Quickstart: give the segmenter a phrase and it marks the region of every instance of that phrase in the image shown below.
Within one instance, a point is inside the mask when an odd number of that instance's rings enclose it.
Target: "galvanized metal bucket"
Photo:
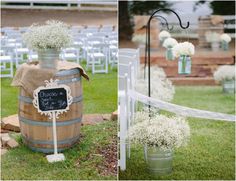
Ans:
[[[226,93],[235,93],[235,80],[224,80],[222,84],[223,88],[223,92]]]
[[[57,67],[57,63],[59,59],[59,53],[61,52],[55,49],[47,49],[45,50],[39,50],[38,52],[38,56],[39,64],[40,68],[47,69],[56,69]]]
[[[151,173],[155,174],[156,175],[163,175],[170,174],[172,171],[172,167],[173,153],[171,149],[167,150],[163,150],[157,147],[151,146],[153,147],[145,145],[144,148],[144,154],[146,162]]]

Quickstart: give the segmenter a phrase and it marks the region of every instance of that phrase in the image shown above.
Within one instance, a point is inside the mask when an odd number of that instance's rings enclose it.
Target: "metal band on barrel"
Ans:
[[[28,142],[30,142],[34,144],[46,144],[51,145],[55,144],[53,142],[53,140],[36,140],[28,138],[24,135],[22,133],[23,139],[24,139]],[[80,136],[78,135],[75,137],[63,140],[59,140],[56,142],[60,145],[67,144],[71,144],[79,139]]]
[[[56,73],[56,76],[59,77],[68,76],[73,75],[80,74],[80,70],[76,68],[75,69],[67,70],[60,71]]]
[[[27,119],[20,116],[19,117],[19,121],[24,123],[26,124],[38,126],[52,126],[52,122],[39,121]],[[81,122],[82,120],[82,116],[81,114],[81,118],[78,118],[65,121],[59,121],[55,124],[58,126],[65,126]]]

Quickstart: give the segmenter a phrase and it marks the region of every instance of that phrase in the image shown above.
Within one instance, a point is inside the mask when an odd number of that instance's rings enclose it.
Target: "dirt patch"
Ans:
[[[103,156],[104,160],[103,164],[99,165],[98,166],[99,173],[102,175],[117,175],[117,143],[116,136],[114,136],[111,143],[105,147],[103,148],[98,148],[98,153]]]
[[[107,25],[107,24],[116,26],[117,28],[117,13],[115,12],[99,11],[90,11],[68,10],[37,10],[21,9],[15,10],[17,9],[2,9],[1,12],[1,25],[2,27],[7,26],[20,27],[29,26],[34,23],[42,23],[50,19],[54,19],[62,21],[70,25]]]
[[[108,176],[106,175],[112,176],[110,175],[116,176],[117,174],[117,163],[118,165],[117,156],[117,136],[115,135],[113,135],[111,139],[110,144],[103,147],[98,146],[95,152],[89,154],[86,158],[80,159],[79,159],[75,165],[75,166],[79,168],[80,167],[80,163],[86,161],[90,160],[91,161],[95,159],[97,157],[101,157],[102,159],[102,161],[98,163],[96,163],[96,168],[99,174],[103,176]]]

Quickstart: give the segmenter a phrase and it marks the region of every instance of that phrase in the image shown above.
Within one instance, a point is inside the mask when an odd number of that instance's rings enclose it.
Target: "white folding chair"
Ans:
[[[137,62],[134,64],[136,64],[135,67],[135,75],[138,76],[138,72],[140,68],[140,54],[139,49],[124,48],[120,48],[122,49],[119,49],[119,55],[129,56],[133,57],[133,61]]]
[[[88,49],[87,58],[87,69],[91,64],[92,68],[92,73],[108,73],[108,65],[107,46],[104,42],[101,42],[97,43],[89,44],[91,45],[91,49]]]
[[[16,68],[18,68],[20,64],[26,61],[27,63],[29,60],[29,54],[30,50],[27,48],[15,48],[14,51],[15,55],[14,59],[15,57]]]
[[[67,61],[74,61],[78,63],[79,63],[79,51],[78,49],[73,47],[68,47],[70,48],[66,48],[62,50],[61,56],[62,60]]]
[[[0,61],[1,65],[3,64],[4,66],[1,66],[1,74],[0,76],[1,78],[4,77],[13,77],[13,70],[14,72],[13,67],[13,61],[12,57],[7,55],[3,55],[3,57],[1,54],[0,59]],[[11,67],[7,68],[7,64],[11,65],[9,66]]]
[[[110,37],[108,38],[109,54],[109,64],[111,64],[111,68],[112,68],[116,65],[118,64],[118,43],[117,38],[119,37]]]

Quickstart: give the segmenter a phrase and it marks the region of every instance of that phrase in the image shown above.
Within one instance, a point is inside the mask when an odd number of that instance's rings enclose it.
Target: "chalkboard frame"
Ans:
[[[34,107],[35,107],[40,114],[45,114],[43,115],[49,116],[49,119],[52,119],[53,115],[54,112],[56,116],[56,118],[60,117],[58,116],[63,113],[68,111],[69,109],[69,107],[72,103],[73,97],[71,95],[71,91],[70,87],[64,84],[58,84],[58,80],[56,80],[50,79],[50,81],[46,80],[46,82],[45,80],[46,86],[41,86],[34,90],[33,97],[34,97],[33,102]],[[42,90],[59,89],[57,88],[62,88],[66,90],[67,106],[63,109],[47,110],[48,111],[41,110],[39,104],[39,100],[38,93]]]

